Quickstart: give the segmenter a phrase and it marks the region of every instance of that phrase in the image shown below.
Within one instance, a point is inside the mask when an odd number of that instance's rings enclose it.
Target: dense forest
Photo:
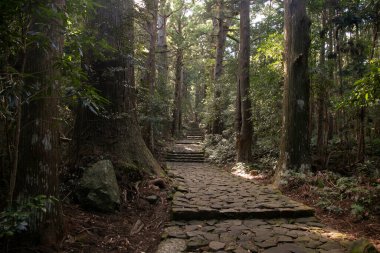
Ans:
[[[20,241],[37,242],[53,251],[34,248],[31,252],[55,252],[70,232],[67,223],[67,208],[78,202],[87,212],[112,213],[131,199],[138,199],[140,182],[147,182],[167,191],[171,184],[166,173],[165,152],[175,139],[181,139],[196,125],[204,135],[203,145],[207,162],[231,171],[241,170],[248,175],[256,175],[263,184],[273,184],[287,194],[314,207],[330,217],[349,216],[351,231],[359,227],[380,247],[380,70],[380,0],[201,0],[0,0],[0,243],[2,249],[9,251]],[[84,184],[82,179],[88,168],[103,162],[114,169],[117,178],[104,175],[104,180],[120,186],[116,199],[97,205],[89,203],[80,191]]]

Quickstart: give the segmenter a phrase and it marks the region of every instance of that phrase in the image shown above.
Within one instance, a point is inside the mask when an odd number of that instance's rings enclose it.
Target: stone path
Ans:
[[[238,253],[261,252],[271,253],[292,252],[296,253],[307,252],[347,252],[348,237],[321,224],[313,215],[313,209],[290,199],[269,186],[260,185],[252,181],[234,176],[222,170],[207,164],[191,163],[179,163],[168,163],[169,175],[174,181],[176,189],[172,204],[172,220],[166,224],[163,240],[160,244],[157,253],[204,252],[217,252],[222,253],[231,252]],[[193,143],[188,146],[184,144],[177,144],[173,150],[188,148],[194,151],[199,151],[203,148],[198,144]]]
[[[201,143],[204,138],[203,132],[194,124],[192,128],[186,131],[186,139],[182,140],[176,141],[175,145],[172,150],[168,151],[165,156],[167,162],[203,163],[205,160],[204,156],[204,152],[201,146]]]

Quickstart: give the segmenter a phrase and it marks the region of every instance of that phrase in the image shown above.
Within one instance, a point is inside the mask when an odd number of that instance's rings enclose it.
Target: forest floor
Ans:
[[[155,252],[160,241],[164,225],[169,217],[169,204],[167,200],[169,188],[163,191],[151,186],[148,179],[142,182],[136,191],[132,194],[124,194],[124,197],[128,195],[128,199],[124,199],[119,211],[113,214],[95,213],[81,209],[78,205],[70,203],[64,204],[63,210],[66,228],[66,236],[64,239],[61,253],[102,253],[107,252],[122,253],[151,253]],[[158,197],[156,203],[150,203],[146,198],[153,195]],[[122,193],[131,190],[122,186]]]
[[[353,238],[357,239],[362,238],[368,238],[376,247],[380,251],[380,216],[373,216],[363,219],[359,219],[353,215],[349,212],[345,212],[338,214],[332,213],[327,211],[323,209],[318,206],[319,198],[308,187],[304,187],[301,189],[286,189],[283,193],[288,196],[295,200],[303,203],[314,208],[316,217],[324,224],[329,224],[329,226],[339,231],[349,235]],[[352,204],[348,201],[341,200],[343,201],[335,200],[339,201],[341,206]]]

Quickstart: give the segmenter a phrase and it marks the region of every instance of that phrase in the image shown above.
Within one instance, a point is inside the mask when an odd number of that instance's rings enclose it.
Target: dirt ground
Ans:
[[[355,217],[349,213],[345,213],[338,215],[331,213],[325,211],[317,206],[318,200],[316,196],[306,187],[302,189],[297,189],[284,191],[283,193],[288,196],[295,200],[303,203],[314,208],[316,211],[316,216],[320,219],[322,223],[326,224],[335,229],[341,232],[343,232],[357,239],[365,237],[371,241],[376,247],[380,251],[380,216],[372,216],[365,219],[359,220]],[[349,203],[345,203],[342,201],[341,205],[351,204]]]
[[[65,204],[63,208],[66,228],[66,235],[63,241],[61,253],[77,252],[86,253],[98,253],[103,252],[122,253],[152,253],[156,251],[160,239],[164,224],[168,220],[169,216],[168,202],[167,198],[169,189],[161,190],[145,179],[133,194],[126,194],[127,189],[123,190],[124,199],[119,211],[114,214],[108,214],[89,212],[82,209],[76,204]],[[159,196],[155,203],[150,202],[145,198],[152,195]]]

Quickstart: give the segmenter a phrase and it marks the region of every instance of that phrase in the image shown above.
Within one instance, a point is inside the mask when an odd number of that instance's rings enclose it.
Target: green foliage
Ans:
[[[369,69],[367,73],[361,78],[354,83],[354,88],[350,97],[350,102],[355,105],[360,106],[373,106],[378,104],[380,100],[380,59],[371,61],[369,65]]]
[[[253,58],[251,76],[251,98],[253,102],[253,120],[255,128],[255,133],[261,144],[265,144],[269,150],[276,148],[277,150],[280,131],[279,131],[281,123],[280,118],[281,97],[282,95],[281,85],[283,78],[283,66],[282,62],[283,42],[283,35],[280,33],[273,33],[261,41]]]
[[[15,206],[0,213],[0,238],[12,236],[16,234],[28,231],[28,223],[30,218],[36,215],[41,212],[46,213],[48,208],[57,203],[59,200],[51,196],[39,195],[33,198],[32,198],[25,202],[21,203],[16,203]]]
[[[339,215],[348,211],[358,219],[363,219],[376,214],[380,211],[378,205],[375,204],[378,203],[380,196],[380,184],[372,181],[372,185],[368,183],[369,178],[363,179],[359,177],[344,177],[338,174],[331,172],[320,172],[316,173],[306,172],[301,173],[289,171],[284,174],[282,183],[284,188],[299,191],[303,189],[309,189],[308,195],[309,194],[313,195],[313,198],[317,199],[317,206],[327,211],[327,212]]]
[[[363,206],[359,204],[355,204],[357,203],[351,205],[351,212],[354,216],[359,217],[363,217],[365,214],[366,208]]]
[[[235,145],[235,141],[236,135],[231,133],[229,134],[226,133],[225,135],[205,135],[205,152],[208,156],[207,160],[212,163],[219,164],[223,164],[230,163],[234,161],[236,156]]]

